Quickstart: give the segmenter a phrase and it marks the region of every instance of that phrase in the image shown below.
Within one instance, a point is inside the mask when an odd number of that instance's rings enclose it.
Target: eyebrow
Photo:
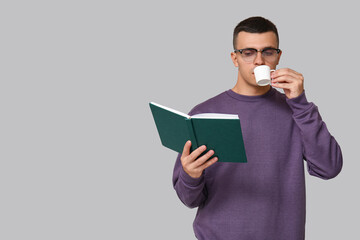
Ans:
[[[269,46],[267,46],[261,49],[272,48],[277,49],[277,47]],[[240,48],[243,49],[256,49],[257,51],[257,48],[253,47],[247,47],[245,48]]]

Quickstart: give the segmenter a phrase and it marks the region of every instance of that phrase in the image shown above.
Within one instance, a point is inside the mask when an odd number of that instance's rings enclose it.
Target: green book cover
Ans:
[[[213,113],[204,113],[191,116],[167,107],[151,102],[150,106],[157,129],[163,146],[167,147],[177,152],[182,153],[185,144],[187,140],[191,140],[192,144],[191,152],[202,145],[206,145],[207,150],[213,149],[215,153],[214,156],[217,156],[219,162],[247,162],[243,140],[240,121],[237,115]]]

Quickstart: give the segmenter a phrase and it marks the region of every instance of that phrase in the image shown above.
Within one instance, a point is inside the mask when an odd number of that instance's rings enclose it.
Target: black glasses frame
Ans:
[[[265,48],[261,50],[256,49],[252,48],[239,49],[235,50],[234,49],[234,53],[239,52],[241,55],[243,51],[248,50],[253,50],[257,52],[261,52],[262,53],[267,50],[276,50],[277,54],[279,54],[281,50],[279,49],[268,47],[266,48]]]

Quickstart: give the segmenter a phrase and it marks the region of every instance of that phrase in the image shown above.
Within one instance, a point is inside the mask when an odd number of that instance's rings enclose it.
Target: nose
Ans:
[[[259,51],[258,51],[255,59],[254,62],[255,65],[264,65],[265,63],[264,59],[261,52]]]

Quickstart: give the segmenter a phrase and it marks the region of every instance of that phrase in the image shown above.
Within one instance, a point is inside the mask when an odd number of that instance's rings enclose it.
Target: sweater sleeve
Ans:
[[[206,198],[205,189],[205,185],[204,174],[199,178],[193,178],[186,173],[183,169],[180,159],[182,154],[179,154],[176,160],[173,175],[173,185],[176,192],[179,198],[184,204],[190,208],[194,208],[200,206],[204,202]]]
[[[286,100],[293,112],[293,117],[302,134],[303,146],[303,156],[307,163],[308,170],[309,174],[324,179],[330,179],[336,177],[341,171],[343,162],[341,148],[333,136],[329,132],[319,113],[318,108],[316,105],[307,101],[304,91],[301,95],[295,98]]]

